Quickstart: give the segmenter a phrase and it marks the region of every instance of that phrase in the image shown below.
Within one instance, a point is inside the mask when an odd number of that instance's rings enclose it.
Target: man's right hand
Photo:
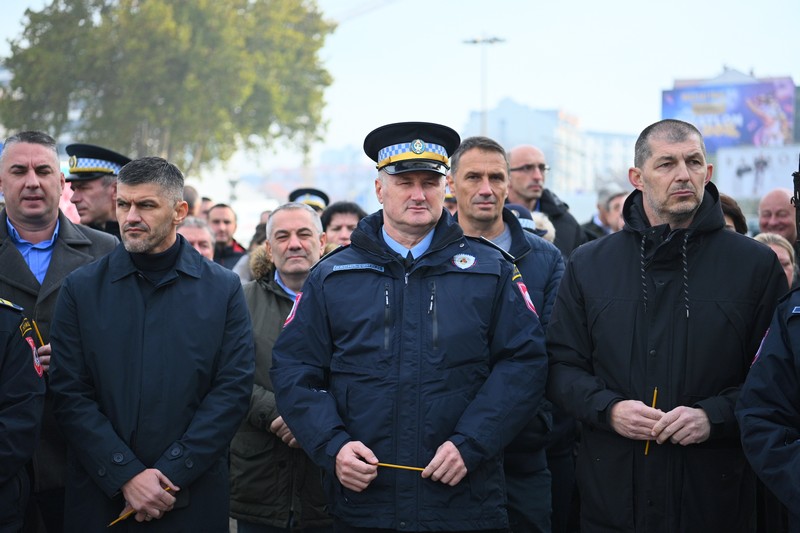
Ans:
[[[122,492],[127,503],[126,508],[130,507],[136,511],[135,519],[140,522],[154,518],[160,519],[164,514],[172,509],[176,500],[173,494],[180,490],[178,486],[174,485],[166,476],[156,469],[146,469],[135,476],[123,485]],[[168,486],[172,493],[165,490]]]
[[[651,432],[654,426],[661,418],[665,414],[661,410],[652,408],[640,401],[636,400],[624,400],[613,405],[610,412],[609,421],[614,431],[624,437],[635,440],[654,440]]]
[[[269,430],[280,438],[284,443],[293,448],[300,448],[300,446],[286,423],[280,415],[270,424]]]
[[[45,372],[49,372],[50,363],[52,351],[51,344],[48,343],[39,347],[37,350],[38,357],[44,371]]]
[[[337,477],[343,486],[355,492],[360,492],[367,488],[371,482],[377,477],[377,466],[378,460],[372,451],[361,442],[357,441],[352,441],[345,444],[339,451],[336,457],[335,469]]]

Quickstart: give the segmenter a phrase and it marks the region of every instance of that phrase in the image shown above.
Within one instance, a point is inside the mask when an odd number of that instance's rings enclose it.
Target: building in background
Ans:
[[[792,79],[787,77],[757,78],[726,67],[720,76],[703,80],[676,80],[673,89],[662,91],[662,118],[672,118],[687,121],[697,126],[703,134],[708,152],[713,154],[722,148],[745,146],[783,146],[795,143],[794,133],[796,88]]]
[[[759,78],[724,66],[723,72],[714,78],[675,80],[673,89],[662,92],[662,118],[674,118],[694,123],[703,134],[710,159],[715,165],[714,180],[721,191],[737,199],[746,211],[752,211],[751,205],[766,192],[777,187],[792,188],[791,173],[797,170],[800,151],[797,104],[800,93],[790,77]]]

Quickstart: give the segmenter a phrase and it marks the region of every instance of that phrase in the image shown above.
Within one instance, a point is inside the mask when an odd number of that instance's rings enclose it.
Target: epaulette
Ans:
[[[516,260],[514,256],[493,242],[489,240],[482,236],[477,237],[473,236],[465,236],[467,239],[487,245],[495,249],[501,253],[507,260],[513,262]]]
[[[23,307],[22,307],[7,300],[0,298],[0,305],[6,307],[22,312],[24,310]]]

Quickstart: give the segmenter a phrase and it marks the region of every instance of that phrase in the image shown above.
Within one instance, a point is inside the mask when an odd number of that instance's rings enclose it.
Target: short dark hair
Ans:
[[[748,229],[746,219],[740,207],[735,199],[725,194],[719,193],[720,201],[723,214],[730,217],[733,222],[735,231],[743,235],[747,233]]]
[[[23,131],[10,136],[4,141],[2,149],[0,152],[0,161],[2,161],[3,155],[8,147],[18,143],[37,144],[45,147],[49,149],[58,157],[58,152],[56,142],[53,137],[42,131],[37,131],[32,130],[28,131]]]
[[[653,155],[650,146],[650,140],[654,138],[662,138],[671,143],[676,143],[685,141],[689,137],[695,135],[699,138],[703,155],[706,156],[706,150],[703,138],[701,132],[693,125],[687,122],[673,119],[665,119],[650,125],[642,131],[637,140],[635,146],[635,151],[634,166],[637,168],[642,168],[646,161]]]
[[[495,152],[501,154],[506,162],[507,171],[508,171],[509,159],[508,155],[504,148],[497,142],[490,138],[482,136],[475,136],[464,139],[450,157],[451,168],[450,173],[455,174],[461,158],[463,154],[472,149],[478,149],[490,152]]]
[[[177,166],[160,157],[143,157],[129,162],[120,169],[117,180],[119,184],[136,185],[154,183],[160,186],[171,200],[176,203],[182,200],[183,196],[184,178],[183,174]]]
[[[356,203],[347,201],[340,201],[330,204],[320,215],[323,231],[326,231],[329,223],[335,214],[354,214],[360,220],[368,214]]]

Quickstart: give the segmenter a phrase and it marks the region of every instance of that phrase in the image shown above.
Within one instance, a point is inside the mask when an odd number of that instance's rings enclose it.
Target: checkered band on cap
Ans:
[[[118,174],[123,165],[100,159],[90,158],[77,158],[73,156],[70,160],[70,166],[69,168],[71,173],[90,172],[106,172],[116,174]]]
[[[383,163],[386,159],[400,155],[409,154],[420,155],[412,150],[412,146],[416,141],[406,142],[389,146],[380,150],[378,154],[378,161]],[[444,147],[437,144],[429,143],[425,143],[424,153],[425,152],[437,154],[443,157],[445,161],[448,159],[448,154]]]

